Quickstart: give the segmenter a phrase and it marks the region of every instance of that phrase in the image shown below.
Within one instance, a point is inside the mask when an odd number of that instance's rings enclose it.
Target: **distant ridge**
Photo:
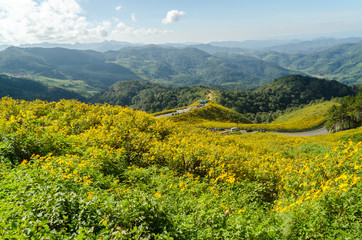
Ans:
[[[332,47],[322,51],[308,54],[289,54],[273,52],[266,53],[262,53],[258,56],[263,60],[273,62],[286,68],[293,70],[304,72],[306,74],[314,75],[329,79],[334,79],[349,84],[362,84],[362,42],[355,43],[348,43]]]
[[[116,82],[122,80],[130,80],[141,79],[130,70],[122,66],[112,63],[107,63],[103,53],[89,50],[85,51],[60,48],[20,48],[12,47],[0,52],[0,72],[15,74],[19,74],[20,73],[33,76],[40,76],[65,80],[81,80],[97,89],[104,89]]]
[[[39,100],[58,101],[61,99],[75,99],[85,101],[85,98],[79,94],[65,89],[53,86],[46,86],[38,82],[32,80],[21,78],[17,78],[1,74],[0,73],[0,98],[8,96],[15,99],[32,100],[41,99]]]

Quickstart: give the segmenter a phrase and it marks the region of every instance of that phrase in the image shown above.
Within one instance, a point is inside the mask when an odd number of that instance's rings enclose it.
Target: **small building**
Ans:
[[[200,105],[207,104],[209,100],[200,100],[199,103]]]

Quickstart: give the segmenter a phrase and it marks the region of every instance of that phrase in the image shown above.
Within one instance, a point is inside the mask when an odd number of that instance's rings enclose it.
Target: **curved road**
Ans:
[[[311,131],[301,132],[273,132],[273,133],[285,135],[292,136],[310,136],[323,135],[327,135],[328,133],[328,132],[325,127]]]
[[[185,109],[180,109],[174,112],[161,115],[155,116],[156,118],[163,117],[168,117],[172,116],[176,114],[176,115],[185,113],[192,110],[193,109],[199,107],[197,106],[191,106],[193,107],[183,108]]]

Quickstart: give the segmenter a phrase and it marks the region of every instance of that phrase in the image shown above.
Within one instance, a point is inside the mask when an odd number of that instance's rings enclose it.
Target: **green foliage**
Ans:
[[[204,108],[203,116],[200,114],[191,114],[187,113],[182,115],[172,117],[172,120],[186,124],[204,128],[231,128],[235,127],[241,129],[246,130],[250,129],[255,130],[289,132],[298,132],[311,130],[321,128],[325,122],[327,114],[329,109],[338,104],[331,101],[319,103],[311,103],[308,105],[294,109],[289,109],[285,114],[281,114],[275,121],[267,124],[250,124],[250,121],[238,121],[232,122],[225,118],[220,117],[220,115],[227,116],[227,112],[223,112],[217,109],[218,114],[213,113],[212,108]]]
[[[58,48],[18,48],[12,47],[0,52],[0,72],[15,74],[29,75],[36,77],[42,76],[44,77],[65,80],[82,80],[90,86],[97,88],[105,89],[116,82],[122,80],[131,80],[140,79],[130,70],[121,66],[111,63],[107,63],[103,54],[95,51],[83,51]]]
[[[341,129],[348,127],[349,128],[354,128],[358,127],[362,125],[362,90],[355,96],[349,96],[344,98],[340,106],[335,106],[328,111],[328,116],[326,124],[327,129],[334,132]]]
[[[318,103],[311,103],[307,105],[293,111],[290,111],[282,115],[275,119],[272,123],[286,123],[294,121],[308,121],[308,119],[323,117],[325,118],[329,109],[339,104],[332,101],[324,101],[326,102]]]
[[[5,75],[0,74],[0,97],[8,96],[16,99],[33,100],[37,99],[44,100],[53,101],[57,101],[61,99],[73,99],[84,100],[86,99],[79,94],[72,91],[67,90],[59,87],[51,86],[47,86],[35,81],[27,79],[21,78],[17,78]]]
[[[232,109],[240,113],[244,114],[251,119],[253,119],[255,123],[270,122],[280,115],[283,110],[292,107],[297,107],[320,99],[329,100],[334,97],[341,97],[353,94],[354,90],[350,87],[335,81],[330,81],[298,75],[293,75],[280,78],[260,88],[253,91],[220,91],[218,96],[216,98],[217,103]]]
[[[239,125],[240,128],[247,129],[259,130],[261,129],[269,131],[292,132],[298,132],[312,130],[320,128],[325,124],[328,112],[332,108],[338,104],[334,102],[330,101],[319,103],[311,103],[308,105],[295,109],[287,109],[286,113],[282,114],[270,123],[266,124],[247,124]]]
[[[251,123],[250,120],[241,114],[219,105],[212,102],[208,102],[205,107],[196,108],[186,113],[169,117],[171,120],[177,122],[183,122],[189,124],[196,124],[200,123],[204,121],[227,122],[232,123]]]
[[[124,48],[118,51],[108,52],[108,60],[117,63],[130,69],[134,72],[146,79],[178,86],[191,85],[201,85],[219,87],[227,89],[249,89],[267,82],[274,78],[291,74],[294,72],[285,69],[275,64],[268,63],[260,60],[253,57],[237,55],[231,55],[215,56],[195,48],[175,49],[177,48],[164,48],[151,45],[139,48]]]
[[[121,107],[101,104],[89,105],[75,101],[64,100],[50,103],[38,101],[29,102],[4,98],[0,102],[0,135],[3,139],[0,150],[0,239],[271,239],[346,238],[357,239],[360,235],[361,197],[361,143],[341,139],[349,136],[361,134],[362,128],[314,138],[296,138],[265,133],[236,136],[224,136],[174,123],[165,119],[157,119],[143,112]],[[224,110],[213,103],[208,103],[220,111]]]
[[[292,70],[301,71],[307,74],[315,75],[330,79],[335,79],[344,83],[353,84],[361,84],[362,74],[361,68],[362,56],[362,42],[350,44],[343,44],[321,51],[308,54],[287,54],[274,52],[265,56],[261,56],[262,59],[266,61],[270,61]]]
[[[198,100],[205,98],[211,89],[207,87],[201,86],[185,87],[173,88],[158,84],[149,82],[133,81],[121,81],[123,82],[118,82],[105,91],[93,97],[92,102],[105,102],[114,105],[128,106],[134,109],[141,110],[148,112],[159,112],[168,109],[172,109],[189,105]]]
[[[213,92],[213,96],[216,102],[233,110],[243,114],[256,123],[270,123],[281,115],[303,107],[303,106],[312,102],[322,102],[333,97],[345,96],[354,93],[353,89],[343,84],[333,81],[329,81],[297,75],[293,75],[278,79],[273,82],[253,91],[240,91],[216,90],[206,87],[200,86],[172,88],[150,82],[130,81],[124,81],[116,83],[107,90],[93,98],[92,102],[106,102],[112,104],[132,107],[132,108],[149,112],[153,112],[162,111],[163,114],[175,111],[178,108],[189,105],[194,102],[204,98],[209,92]],[[232,120],[223,120],[223,122],[232,122]],[[207,119],[218,123],[215,119]]]

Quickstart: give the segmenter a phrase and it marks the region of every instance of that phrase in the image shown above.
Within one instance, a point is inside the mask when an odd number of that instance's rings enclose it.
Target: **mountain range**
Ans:
[[[252,51],[256,50],[260,51],[271,50],[269,51],[307,53],[324,50],[331,47],[346,43],[354,43],[361,42],[362,38],[352,37],[348,38],[343,38],[339,39],[333,38],[319,38],[311,40],[300,40],[296,39],[284,40],[273,39],[269,40],[256,40],[234,41],[230,41],[210,42],[206,44],[192,42],[190,43],[173,43],[157,44],[162,47],[172,47],[179,48],[203,46],[209,46],[214,48],[218,48],[221,52],[233,49],[237,51]],[[97,43],[84,43],[66,44],[48,43],[26,44],[20,45],[21,48],[32,48],[36,47],[45,48],[58,48],[56,47],[79,50],[91,50],[104,52],[114,50],[118,50],[125,47],[131,47],[144,46],[149,44],[124,42],[111,40]],[[3,50],[11,46],[9,45],[0,45],[0,50]]]
[[[193,43],[183,44],[144,45],[136,45],[124,42],[111,41],[97,44],[84,44],[66,45],[46,44],[44,48],[39,45],[31,45],[26,48],[16,47],[10,47],[0,52],[0,73],[36,80],[48,85],[52,85],[79,92],[86,96],[105,90],[116,82],[128,80],[148,81],[174,87],[200,85],[223,89],[242,90],[254,89],[283,76],[298,74],[337,80],[349,84],[362,84],[362,38],[349,38],[347,39],[318,39],[311,41],[257,41],[235,42],[216,42],[208,44],[197,44]],[[53,46],[59,46],[79,48],[118,49],[106,51],[81,50],[57,47]]]
[[[166,48],[153,45],[148,46],[123,48],[117,51],[110,51],[103,53],[90,50],[78,50],[59,48],[22,48],[10,47],[0,53],[0,72],[15,75],[27,76],[35,79],[40,78],[56,79],[65,81],[80,81],[96,90],[103,90],[118,81],[129,80],[148,80],[175,86],[200,85],[200,84],[217,87],[247,89],[266,83],[275,78],[296,73],[296,71],[290,71],[274,63],[266,62],[251,56],[233,55],[232,57],[212,55],[196,48]]]
[[[308,54],[290,54],[274,52],[263,52],[258,55],[260,59],[268,62],[272,62],[291,70],[300,71],[306,74],[317,76],[319,76],[330,79],[335,79],[342,82],[350,84],[362,84],[362,42],[357,43],[343,44],[319,52]]]

